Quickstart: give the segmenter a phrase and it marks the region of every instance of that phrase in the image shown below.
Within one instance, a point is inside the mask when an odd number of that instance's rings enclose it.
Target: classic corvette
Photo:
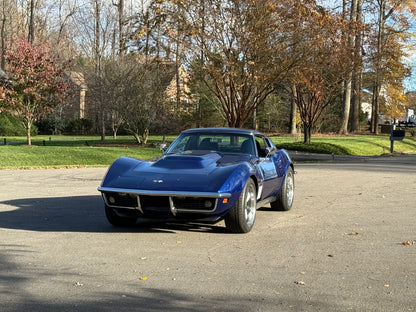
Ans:
[[[228,128],[200,128],[185,130],[176,138],[159,159],[147,161],[124,157],[119,158],[111,165],[98,190],[102,193],[107,220],[116,227],[134,224],[138,218],[160,218],[167,221],[197,222],[214,222],[224,219],[227,230],[236,233],[247,233],[252,229],[256,214],[256,209],[269,203],[272,210],[291,210],[294,197],[294,166],[286,151],[278,150],[267,136],[257,131]]]

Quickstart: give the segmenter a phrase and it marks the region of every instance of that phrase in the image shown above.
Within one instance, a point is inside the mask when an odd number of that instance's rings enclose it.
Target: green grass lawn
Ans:
[[[169,144],[176,136],[151,136],[147,147],[136,145],[131,136],[121,136],[116,139],[108,137],[103,143],[98,136],[37,136],[32,139],[32,146],[26,146],[26,138],[20,137],[6,137],[6,145],[0,145],[0,169],[25,168],[51,168],[74,167],[106,167],[119,157],[124,156],[147,159],[161,155],[158,145],[164,140]],[[350,155],[378,155],[390,153],[390,141],[388,135],[373,136],[369,135],[356,135],[352,136],[339,136],[313,137],[311,145],[302,144],[301,138],[275,136],[271,138],[278,148],[319,153],[330,153]],[[395,141],[394,146],[394,152],[416,154],[416,141],[414,137],[407,136],[403,141]],[[0,143],[4,143],[4,139],[0,137]]]
[[[356,135],[350,136],[313,137],[311,145],[304,144],[299,139],[287,137],[272,137],[273,142],[280,148],[284,148],[290,150],[305,151],[319,153],[329,153],[348,155],[362,155],[366,156],[379,155],[390,153],[390,139],[389,135]],[[394,152],[401,153],[407,153],[412,154],[416,153],[416,137],[406,136],[403,141],[394,141]]]

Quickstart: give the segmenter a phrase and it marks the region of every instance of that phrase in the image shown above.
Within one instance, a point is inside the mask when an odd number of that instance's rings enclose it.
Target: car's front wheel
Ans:
[[[254,224],[256,212],[256,203],[257,205],[256,196],[256,187],[254,182],[250,177],[246,183],[238,201],[225,217],[226,228],[230,231],[234,233],[245,233],[249,232],[252,228]]]
[[[131,226],[135,224],[137,220],[137,217],[129,216],[121,216],[116,213],[113,208],[109,207],[110,206],[105,205],[105,212],[107,219],[112,225],[117,226],[123,227],[127,226]]]
[[[292,168],[293,167],[289,167],[279,195],[276,201],[272,202],[270,207],[274,210],[283,211],[287,211],[291,209],[293,203],[294,195],[294,172]]]

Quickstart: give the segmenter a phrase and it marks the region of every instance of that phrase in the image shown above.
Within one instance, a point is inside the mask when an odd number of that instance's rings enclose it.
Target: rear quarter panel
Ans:
[[[285,150],[281,149],[281,150],[277,151],[275,155],[273,156],[273,160],[275,164],[278,177],[278,181],[274,192],[274,196],[277,196],[280,192],[282,186],[287,172],[290,167],[292,166],[292,162],[288,154]]]

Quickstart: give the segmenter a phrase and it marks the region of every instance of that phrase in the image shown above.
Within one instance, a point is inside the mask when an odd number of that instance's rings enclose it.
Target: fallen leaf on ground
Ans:
[[[141,277],[138,279],[143,280],[147,280],[149,278],[147,277]]]

